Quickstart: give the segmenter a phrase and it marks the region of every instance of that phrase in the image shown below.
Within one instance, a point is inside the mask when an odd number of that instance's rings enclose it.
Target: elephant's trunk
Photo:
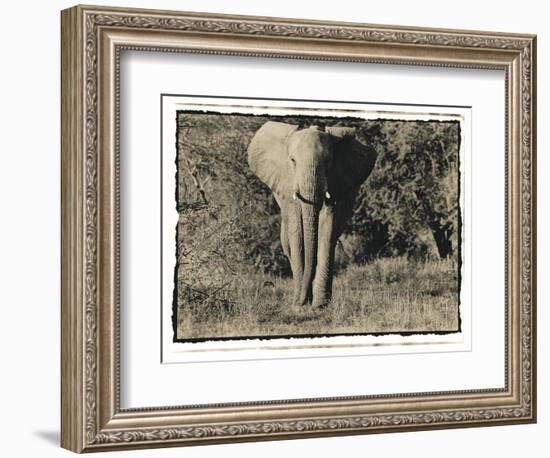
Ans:
[[[312,302],[312,286],[315,275],[317,261],[319,213],[327,186],[323,186],[323,172],[319,167],[317,161],[313,161],[305,167],[303,178],[304,178],[299,187],[300,203],[302,210],[304,252],[304,267],[300,295],[300,300],[301,304],[306,304]]]
[[[300,295],[300,303],[304,305],[312,301],[312,284],[315,274],[317,258],[318,226],[319,211],[316,205],[302,203],[303,232],[304,250],[304,267]]]

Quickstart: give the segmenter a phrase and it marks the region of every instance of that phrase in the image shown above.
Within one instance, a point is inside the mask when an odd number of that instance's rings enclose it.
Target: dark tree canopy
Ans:
[[[444,258],[451,256],[458,249],[459,213],[459,159],[458,155],[460,138],[459,125],[455,122],[381,121],[377,121],[379,132],[376,145],[379,152],[379,157],[374,171],[367,183],[362,188],[357,202],[350,232],[365,237],[365,243],[370,246],[365,254],[369,256],[391,256],[403,254],[415,257],[423,257],[435,254],[426,239],[427,231],[431,232],[439,257]]]

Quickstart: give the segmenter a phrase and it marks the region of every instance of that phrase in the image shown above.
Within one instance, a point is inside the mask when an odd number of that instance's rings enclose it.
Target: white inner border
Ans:
[[[293,358],[446,351],[469,351],[471,347],[470,281],[471,277],[470,234],[471,224],[462,224],[462,282],[460,304],[461,332],[442,334],[416,334],[403,336],[398,334],[339,336],[304,338],[257,339],[193,342],[173,342],[172,305],[174,283],[175,241],[178,216],[174,197],[176,193],[175,171],[176,155],[176,119],[178,110],[193,110],[223,113],[242,113],[258,115],[284,115],[288,114],[379,119],[459,121],[461,134],[460,149],[461,205],[463,221],[470,222],[470,184],[467,178],[471,176],[470,164],[471,108],[451,107],[427,107],[421,106],[315,102],[307,101],[212,98],[196,96],[168,95],[161,97],[162,127],[163,226],[162,231],[163,276],[162,283],[162,363],[177,363],[273,358]]]
[[[502,388],[505,383],[504,213],[505,153],[505,72],[499,71],[352,63],[123,51],[121,55],[121,148],[120,371],[120,403],[123,408],[348,396]],[[164,94],[228,95],[239,97],[350,101],[472,107],[471,198],[471,351],[309,358],[272,359],[179,364],[161,364],[160,293],[160,123],[159,114],[160,96]]]

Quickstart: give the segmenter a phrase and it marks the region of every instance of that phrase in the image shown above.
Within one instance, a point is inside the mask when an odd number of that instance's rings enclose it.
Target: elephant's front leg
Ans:
[[[281,237],[285,239],[282,245],[287,247],[288,253],[285,253],[290,261],[293,278],[293,288],[294,290],[292,303],[295,307],[301,305],[300,300],[300,295],[304,266],[303,239],[302,220],[300,206],[293,203],[290,203],[283,213],[283,219],[281,229]]]
[[[332,284],[336,237],[335,230],[335,214],[336,210],[335,206],[329,205],[324,205],[320,212],[319,219],[318,244],[317,257],[317,265],[313,287],[313,298],[312,305],[315,307],[322,307],[326,305],[331,301],[332,293]]]

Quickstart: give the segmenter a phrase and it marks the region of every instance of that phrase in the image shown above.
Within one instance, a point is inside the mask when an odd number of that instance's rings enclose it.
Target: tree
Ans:
[[[379,155],[373,174],[361,189],[354,215],[352,232],[367,232],[374,229],[378,236],[378,255],[406,254],[419,256],[421,249],[418,233],[429,227],[441,258],[451,257],[458,244],[457,235],[460,230],[458,156],[460,137],[458,122],[379,121],[381,138],[377,143]]]

